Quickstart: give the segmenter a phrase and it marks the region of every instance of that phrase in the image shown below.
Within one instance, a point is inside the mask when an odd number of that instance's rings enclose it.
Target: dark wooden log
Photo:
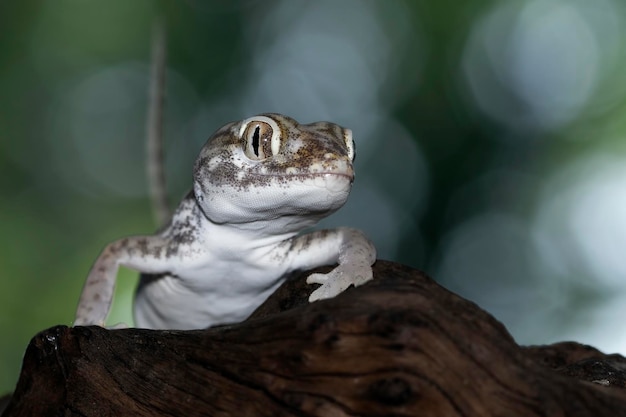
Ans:
[[[626,416],[626,390],[622,390],[626,360],[620,356],[606,356],[591,348],[575,344],[523,348],[517,345],[502,324],[474,304],[447,291],[417,270],[388,262],[377,261],[374,282],[347,291],[334,299],[308,304],[306,298],[312,289],[303,282],[308,273],[289,281],[244,323],[196,331],[107,330],[97,327],[55,327],[37,334],[28,346],[18,386],[3,416],[356,416]]]

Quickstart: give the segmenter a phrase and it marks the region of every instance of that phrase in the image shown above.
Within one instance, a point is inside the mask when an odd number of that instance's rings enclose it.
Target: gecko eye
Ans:
[[[277,123],[267,117],[259,116],[258,117],[249,119],[242,126],[240,135],[243,141],[243,149],[246,156],[252,160],[262,160],[276,155],[280,149],[280,133]]]
[[[263,122],[253,122],[248,124],[243,134],[244,144],[244,151],[247,157],[254,160],[261,160],[273,156],[271,145],[271,141],[273,130],[271,126]]]
[[[348,156],[354,163],[354,161],[356,157],[356,148],[355,143],[352,137],[352,131],[349,129],[344,128],[343,130],[344,138],[348,152]]]

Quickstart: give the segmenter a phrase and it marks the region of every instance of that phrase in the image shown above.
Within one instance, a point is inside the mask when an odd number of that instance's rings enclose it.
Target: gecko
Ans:
[[[372,266],[376,259],[376,250],[372,242],[359,230],[345,227],[301,233],[344,205],[354,180],[355,147],[351,130],[329,122],[301,124],[289,117],[268,113],[229,123],[217,130],[202,148],[194,166],[192,190],[185,196],[166,225],[156,234],[122,238],[106,246],[90,269],[79,300],[74,325],[95,325],[104,326],[112,301],[118,269],[121,265],[142,273],[135,295],[133,311],[136,326],[142,328],[187,330],[237,322],[245,319],[276,290],[289,272],[310,269],[327,264],[338,264],[329,274],[315,273],[307,277],[307,284],[321,284],[309,297],[310,302],[334,297],[349,287],[361,285],[373,279]]]

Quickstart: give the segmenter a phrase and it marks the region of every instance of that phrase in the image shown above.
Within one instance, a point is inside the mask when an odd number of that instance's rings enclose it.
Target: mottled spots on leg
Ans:
[[[136,243],[139,250],[142,254],[148,254],[149,252],[148,240],[145,238],[139,238]]]

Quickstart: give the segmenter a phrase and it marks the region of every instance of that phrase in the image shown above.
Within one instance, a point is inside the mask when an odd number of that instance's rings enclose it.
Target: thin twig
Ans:
[[[171,214],[167,196],[163,154],[163,114],[165,95],[166,49],[166,32],[163,20],[159,19],[154,22],[152,34],[151,68],[147,122],[147,174],[151,200],[154,216],[160,227],[168,220]]]

